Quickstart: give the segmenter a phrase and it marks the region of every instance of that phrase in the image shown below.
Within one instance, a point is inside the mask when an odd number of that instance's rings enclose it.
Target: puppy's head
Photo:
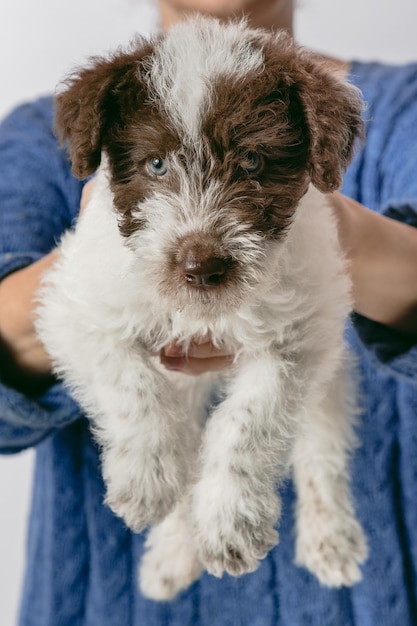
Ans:
[[[184,22],[152,41],[139,41],[128,51],[93,60],[89,66],[72,76],[56,100],[56,128],[62,140],[68,142],[74,173],[81,178],[95,172],[104,154],[120,230],[136,254],[149,288],[156,288],[160,296],[177,308],[190,306],[205,312],[238,306],[267,279],[271,250],[278,250],[300,200],[311,183],[324,193],[339,188],[343,173],[351,158],[355,139],[362,131],[360,98],[353,88],[338,81],[283,32],[274,34],[248,29],[243,22],[221,25],[215,20],[198,18]]]

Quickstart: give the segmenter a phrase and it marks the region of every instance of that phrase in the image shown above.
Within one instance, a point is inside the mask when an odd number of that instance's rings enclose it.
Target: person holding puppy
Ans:
[[[346,175],[343,192],[333,196],[342,242],[349,260],[354,289],[354,327],[347,329],[351,344],[360,359],[362,411],[358,426],[359,447],[353,463],[353,484],[358,513],[368,535],[370,555],[363,568],[363,581],[350,589],[331,590],[321,587],[306,571],[294,565],[292,486],[283,487],[284,512],[280,527],[280,544],[268,555],[257,572],[238,579],[203,576],[199,582],[168,604],[156,604],[142,597],[137,586],[136,562],[143,550],[144,536],[131,534],[103,503],[104,488],[99,470],[99,455],[77,405],[51,376],[50,362],[33,329],[34,297],[43,273],[55,261],[55,243],[76,217],[80,200],[83,207],[91,187],[72,178],[66,153],[59,149],[52,132],[52,109],[49,97],[18,108],[0,126],[0,331],[1,342],[0,445],[3,452],[14,452],[36,444],[37,456],[27,573],[22,603],[21,625],[37,625],[193,624],[332,625],[414,624],[417,620],[417,517],[414,502],[417,474],[415,443],[417,439],[416,287],[417,257],[415,151],[417,136],[417,64],[399,68],[322,59],[361,89],[368,106],[367,138]],[[161,23],[164,29],[196,10],[223,19],[246,16],[251,26],[292,29],[292,0],[160,0]],[[192,375],[229,366],[233,356],[211,345],[208,337],[185,357],[177,345],[167,346],[160,358],[166,367]]]

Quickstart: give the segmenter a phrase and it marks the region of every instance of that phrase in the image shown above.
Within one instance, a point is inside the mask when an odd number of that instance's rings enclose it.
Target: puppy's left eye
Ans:
[[[256,152],[247,152],[241,160],[239,164],[242,170],[246,173],[251,174],[255,174],[259,172],[262,168],[263,164],[263,160],[260,154]]]
[[[159,176],[163,176],[167,174],[168,170],[168,166],[166,160],[159,157],[153,157],[147,162],[147,166],[148,170],[152,175]]]

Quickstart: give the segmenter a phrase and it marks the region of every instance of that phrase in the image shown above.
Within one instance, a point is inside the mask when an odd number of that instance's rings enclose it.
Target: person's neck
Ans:
[[[260,6],[256,0],[248,4],[244,11],[236,13],[233,17],[239,18],[246,17],[250,26],[255,28],[260,27],[275,30],[284,28],[291,33],[293,32],[293,0],[272,0],[265,2]],[[166,30],[175,23],[193,13],[193,10],[182,9],[174,7],[164,0],[159,0],[162,30]],[[228,12],[223,15],[217,14],[212,16],[222,19],[227,19],[233,16]]]

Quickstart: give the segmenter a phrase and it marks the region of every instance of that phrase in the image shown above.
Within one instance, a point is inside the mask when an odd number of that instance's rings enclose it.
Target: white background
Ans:
[[[128,42],[135,31],[149,33],[155,23],[152,0],[11,0],[0,0],[0,115],[2,116],[17,102],[50,92],[69,69],[83,61],[88,55],[101,53],[109,48]],[[417,60],[417,0],[301,0],[297,11],[296,32],[299,41],[316,49],[348,59],[352,58],[398,62]],[[30,451],[13,457],[0,458],[0,625],[15,626],[19,593],[24,565],[26,523],[29,510],[31,473],[34,453]]]

